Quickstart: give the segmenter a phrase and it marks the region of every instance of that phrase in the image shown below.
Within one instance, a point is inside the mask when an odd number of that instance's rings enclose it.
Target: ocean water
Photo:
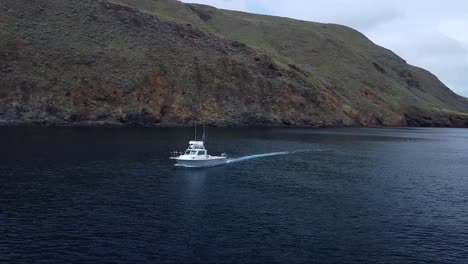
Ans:
[[[468,129],[436,128],[366,129],[210,129],[207,146],[211,154],[227,153],[232,162],[222,167],[199,169],[176,168],[168,157],[171,150],[184,150],[192,135],[192,129],[130,128],[0,128],[0,262],[15,263],[363,263],[468,263]]]

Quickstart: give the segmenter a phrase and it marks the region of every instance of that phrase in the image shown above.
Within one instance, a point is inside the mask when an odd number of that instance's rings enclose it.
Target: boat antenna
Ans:
[[[197,138],[197,128],[196,130],[197,126],[197,122],[195,120],[195,128],[194,126],[195,132],[195,137],[194,139],[196,142]]]
[[[205,140],[206,142],[205,128],[205,124],[203,121],[203,131],[202,142],[203,140],[206,144]]]

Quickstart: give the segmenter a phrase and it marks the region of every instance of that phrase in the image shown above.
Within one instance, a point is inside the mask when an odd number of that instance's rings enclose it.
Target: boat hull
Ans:
[[[193,160],[185,159],[176,159],[177,163],[174,165],[180,167],[197,168],[212,167],[224,165],[227,163],[227,159],[223,157],[224,158],[220,158],[210,159],[201,160],[191,159]]]

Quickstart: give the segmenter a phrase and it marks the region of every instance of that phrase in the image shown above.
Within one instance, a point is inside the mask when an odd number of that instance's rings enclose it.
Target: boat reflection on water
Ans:
[[[205,189],[205,188],[209,188],[209,181],[214,182],[213,178],[218,178],[221,176],[225,175],[225,169],[227,168],[223,167],[199,168],[182,168],[175,170],[177,179],[178,177],[181,182],[181,185],[186,187],[184,189],[188,195],[192,198],[195,196],[202,195]]]

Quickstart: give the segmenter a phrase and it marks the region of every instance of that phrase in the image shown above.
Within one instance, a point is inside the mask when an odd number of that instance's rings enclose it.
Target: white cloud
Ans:
[[[439,30],[446,35],[452,37],[452,38],[464,43],[464,44],[468,45],[468,36],[467,32],[468,26],[468,17],[459,17],[457,18],[449,18],[440,22],[439,26]]]
[[[230,0],[187,0],[183,2],[194,2],[206,4],[225,9],[261,13],[319,22],[343,24],[354,28],[364,33],[374,42],[392,50],[410,63],[427,69],[434,73],[449,87],[459,94],[468,97],[468,1],[462,0],[448,0],[444,1],[432,0],[385,0],[379,1],[367,0]]]

